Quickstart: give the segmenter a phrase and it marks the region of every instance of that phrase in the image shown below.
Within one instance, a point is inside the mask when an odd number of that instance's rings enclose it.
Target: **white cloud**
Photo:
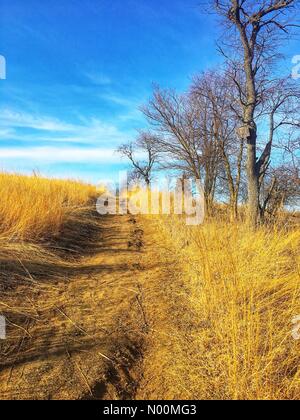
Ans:
[[[59,143],[97,145],[112,144],[117,145],[129,139],[129,133],[121,132],[119,128],[115,125],[104,122],[97,118],[92,118],[78,117],[78,124],[72,124],[44,115],[33,115],[16,110],[8,109],[4,109],[0,111],[0,139],[18,140],[25,142],[27,141],[31,143],[35,141],[39,143],[51,143],[55,142]],[[21,131],[25,128],[29,128],[36,131],[36,133]]]
[[[91,82],[96,85],[102,86],[106,86],[111,84],[112,82],[112,80],[107,76],[101,73],[90,72],[86,72],[85,74],[84,72],[85,77]]]
[[[33,115],[19,111],[8,109],[2,109],[0,112],[0,119],[1,125],[6,127],[13,128],[11,127],[20,128],[29,128],[37,130],[48,131],[59,131],[59,132],[71,130],[73,126],[64,122],[62,122],[56,119],[43,116],[39,116]]]
[[[137,102],[128,99],[114,93],[106,93],[100,95],[100,98],[108,102],[118,105],[130,108],[137,108]]]
[[[136,135],[135,131],[127,130],[123,131],[118,126],[118,120],[113,124],[94,117],[77,116],[74,124],[47,115],[26,113],[18,110],[8,108],[0,110],[0,164],[8,168],[18,167],[18,171],[30,167],[42,168],[47,165],[64,164],[72,164],[77,165],[75,172],[80,172],[80,164],[99,164],[99,169],[118,164],[124,162],[115,151],[120,144],[130,140]],[[5,143],[1,148],[1,141]],[[6,145],[9,140],[10,146]]]
[[[14,135],[15,135],[15,131],[14,129],[6,128],[0,128],[0,139],[5,139],[9,138]]]
[[[91,162],[96,163],[116,163],[120,161],[120,158],[114,149],[94,148],[88,149],[84,149],[72,147],[34,147],[32,148],[1,148],[1,159],[29,159],[36,163],[57,163],[61,162],[70,163],[87,163]]]

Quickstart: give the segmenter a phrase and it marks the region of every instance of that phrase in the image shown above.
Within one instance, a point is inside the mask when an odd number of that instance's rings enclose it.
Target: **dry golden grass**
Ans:
[[[0,183],[2,194],[0,248],[0,314],[6,318],[7,338],[0,342],[0,399],[58,399],[101,398],[118,399],[132,396],[136,386],[135,378],[129,381],[131,366],[138,364],[138,352],[142,342],[141,333],[144,322],[138,301],[139,289],[134,279],[137,272],[137,263],[140,253],[140,242],[135,222],[130,216],[101,218],[95,211],[95,188],[74,182],[50,180],[40,178],[3,175]]]
[[[14,239],[30,241],[38,241],[58,235],[63,224],[67,219],[72,211],[87,205],[93,193],[95,192],[93,187],[72,181],[52,180],[45,179],[35,176],[30,177],[17,175],[5,174],[0,174],[0,192],[1,196],[0,209],[0,236],[6,239]]]
[[[65,258],[62,253],[73,242],[72,249],[82,238],[83,226],[90,228],[94,221],[87,219],[87,213],[92,199],[95,195],[95,189],[91,186],[72,181],[49,180],[34,176],[30,177],[18,175],[0,174],[0,192],[1,196],[0,211],[0,314],[6,317],[10,333],[9,340],[0,343],[0,363],[4,365],[10,356],[16,357],[16,347],[22,336],[26,337],[26,326],[29,320],[38,320],[36,301],[38,296],[47,296],[39,306],[39,311],[43,312],[58,305],[61,300],[55,284],[65,277],[64,271],[72,266],[72,262]],[[89,243],[89,238],[85,238],[85,242]]]
[[[249,230],[245,225],[212,221],[198,227],[186,227],[183,220],[177,217],[163,217],[156,221],[156,234],[160,249],[160,260],[170,263],[168,276],[174,279],[164,284],[156,297],[170,303],[168,317],[160,315],[160,311],[156,308],[156,318],[161,320],[156,325],[158,332],[152,340],[154,348],[148,362],[148,369],[156,372],[159,379],[152,384],[154,391],[142,393],[141,397],[155,397],[153,392],[158,392],[158,398],[239,399],[300,399],[299,342],[291,337],[293,317],[300,315],[300,233],[299,228],[288,230],[261,228],[255,232]],[[164,345],[162,328],[169,336]]]
[[[3,278],[8,271],[18,275],[19,267],[26,277],[31,276],[22,265],[22,261],[33,262],[38,265],[59,260],[58,256],[48,252],[52,248],[57,249],[66,241],[75,243],[80,239],[83,222],[88,226],[94,222],[86,218],[90,216],[89,210],[93,204],[96,193],[94,187],[73,181],[51,180],[33,176],[10,175],[1,173],[0,178],[0,192],[1,196],[0,209],[0,256],[1,266],[0,273]],[[89,238],[85,238],[87,243]]]
[[[128,330],[132,347],[143,337],[143,360],[128,377],[139,378],[140,383],[125,384],[138,391],[117,394],[140,399],[262,399],[275,400],[300,398],[299,342],[292,338],[292,319],[300,314],[300,232],[298,223],[281,221],[280,227],[263,227],[253,232],[241,223],[226,223],[223,218],[207,221],[200,227],[187,227],[184,218],[174,216],[142,217],[137,220],[126,217],[100,219],[90,210],[94,205],[94,188],[79,183],[3,174],[0,178],[1,201],[0,206],[0,313],[7,317],[10,337],[0,345],[0,373],[6,378],[0,391],[0,398],[19,398],[21,391],[37,398],[48,398],[48,389],[54,389],[58,377],[63,382],[64,398],[79,396],[83,389],[72,370],[65,376],[55,370],[58,363],[63,371],[66,356],[65,347],[75,352],[83,355],[79,362],[87,369],[95,368],[89,378],[90,388],[106,368],[98,352],[119,352],[120,361],[128,349]],[[30,377],[30,386],[26,391],[19,376],[24,362]],[[41,366],[49,365],[51,358],[54,371],[40,378]],[[10,367],[18,361],[20,367],[14,369],[14,379],[10,380]],[[137,249],[132,253],[132,234],[137,241]],[[71,248],[75,253],[66,255],[60,248]],[[104,226],[106,240],[99,245]],[[96,342],[104,348],[97,348],[98,356],[93,353]],[[35,386],[42,380],[42,384],[35,396]],[[61,398],[60,392],[49,393],[55,398]],[[88,364],[85,351],[92,354]],[[112,342],[111,330],[115,334]]]

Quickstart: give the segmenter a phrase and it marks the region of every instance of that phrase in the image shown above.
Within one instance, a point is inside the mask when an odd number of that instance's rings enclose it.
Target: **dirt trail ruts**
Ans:
[[[58,276],[55,287],[49,296],[42,293],[36,297],[37,318],[29,320],[25,330],[20,332],[20,337],[14,352],[5,358],[1,357],[0,372],[0,399],[133,399],[142,376],[142,358],[144,342],[148,332],[147,315],[143,305],[143,296],[144,280],[155,267],[155,261],[145,265],[143,229],[137,220],[130,216],[108,216],[99,218],[99,242],[88,257],[84,257],[75,267],[69,270],[65,269],[62,276]],[[48,300],[55,303],[49,304],[49,309],[40,313],[38,300]]]

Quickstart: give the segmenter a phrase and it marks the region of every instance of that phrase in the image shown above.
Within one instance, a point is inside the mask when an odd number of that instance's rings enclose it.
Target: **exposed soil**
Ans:
[[[193,372],[187,361],[182,365],[192,346],[191,339],[193,332],[192,312],[186,306],[186,291],[181,283],[178,257],[173,249],[167,249],[155,223],[148,219],[125,216],[96,217],[91,226],[67,226],[62,236],[65,240],[64,244],[51,244],[52,247],[58,247],[66,263],[53,261],[35,265],[32,261],[24,262],[24,267],[39,287],[27,289],[24,285],[17,296],[24,296],[29,311],[16,311],[8,329],[8,339],[0,344],[0,399],[111,399],[115,400],[134,399],[188,399],[194,396],[181,383],[189,384],[189,378],[179,383],[174,375],[175,371],[184,379],[187,371]],[[74,241],[74,229],[79,230],[78,241]],[[73,251],[65,253],[66,248]]]
[[[0,362],[0,399],[123,399],[134,398],[141,373],[139,366],[142,360],[144,340],[148,327],[143,304],[143,275],[153,267],[140,264],[143,254],[143,230],[134,218],[127,216],[110,216],[99,219],[97,239],[93,238],[93,245],[79,252],[77,258],[79,262],[62,267],[49,266],[53,288],[46,292],[37,292],[33,297],[38,316],[25,320],[21,313],[19,321],[14,318],[14,323],[22,326],[17,337],[2,344]],[[50,301],[48,310],[39,311],[39,301]],[[47,281],[43,278],[35,278],[38,282]],[[16,330],[10,326],[9,332]],[[45,279],[48,273],[45,266]],[[53,280],[56,272],[57,279]]]

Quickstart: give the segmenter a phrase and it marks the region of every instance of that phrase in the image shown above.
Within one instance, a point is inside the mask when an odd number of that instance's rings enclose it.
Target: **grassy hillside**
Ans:
[[[150,388],[141,390],[140,398],[153,398],[157,395],[168,398],[243,399],[300,399],[299,341],[292,339],[292,319],[300,313],[300,229],[287,230],[261,228],[255,233],[240,223],[210,222],[198,227],[186,227],[183,221],[176,217],[170,218],[157,218],[152,232],[160,249],[154,258],[168,266],[167,270],[169,281],[165,282],[148,303],[152,317],[156,319],[155,332],[150,341],[152,348],[146,361],[146,372],[156,371]],[[155,298],[163,303],[152,305]],[[160,305],[165,305],[165,314]]]
[[[39,320],[39,315],[46,311],[53,310],[61,301],[61,293],[56,286],[57,282],[61,279],[66,282],[64,271],[73,264],[69,258],[73,255],[68,253],[68,259],[64,258],[64,253],[69,249],[75,250],[83,236],[86,243],[90,240],[85,229],[90,227],[93,222],[90,218],[90,209],[93,205],[91,200],[95,195],[95,189],[91,186],[72,181],[49,180],[34,176],[30,177],[16,175],[0,174],[0,315],[4,315],[7,321],[8,339],[0,342],[0,364],[4,366],[11,357],[17,359],[21,352],[21,348],[31,334],[27,332],[28,323]]]
[[[2,174],[0,178],[0,313],[6,317],[8,324],[8,338],[0,343],[0,398],[77,398],[86,395],[93,398],[168,399],[300,399],[299,341],[292,339],[292,319],[300,314],[300,230],[296,220],[250,231],[243,223],[227,222],[223,214],[196,227],[186,226],[184,216],[127,216],[101,217],[95,213],[95,191],[93,187],[75,182]]]
[[[92,194],[96,192],[93,187],[72,181],[52,180],[45,179],[35,176],[28,177],[18,175],[0,174],[0,192],[1,196],[0,207],[0,238],[19,239],[27,241],[40,241],[58,234],[62,226],[66,221],[71,212],[88,204]]]

